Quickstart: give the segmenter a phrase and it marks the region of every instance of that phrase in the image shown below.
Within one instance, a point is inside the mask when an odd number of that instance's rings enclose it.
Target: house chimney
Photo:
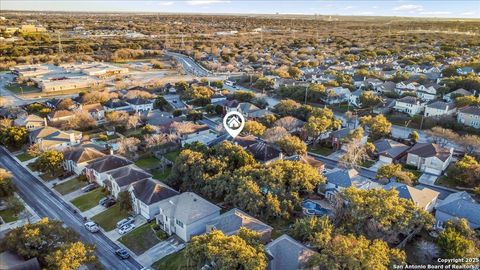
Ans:
[[[114,152],[112,147],[109,148],[109,153],[110,155],[114,155]]]
[[[46,117],[42,118],[44,119],[44,126],[47,127],[48,126],[48,122]]]

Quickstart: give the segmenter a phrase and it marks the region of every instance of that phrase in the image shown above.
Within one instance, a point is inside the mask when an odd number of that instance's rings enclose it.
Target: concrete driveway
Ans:
[[[383,162],[379,160],[380,161],[375,162],[371,167],[368,168],[371,170],[377,172],[379,168],[383,165],[388,164],[388,163]]]
[[[430,185],[434,185],[435,181],[437,180],[438,176],[430,174],[424,173],[419,178],[419,183]]]
[[[168,255],[176,252],[180,250],[185,247],[185,244],[180,242],[179,240],[174,237],[170,237],[170,238],[157,244],[136,258],[138,262],[145,266],[150,266],[155,262]]]

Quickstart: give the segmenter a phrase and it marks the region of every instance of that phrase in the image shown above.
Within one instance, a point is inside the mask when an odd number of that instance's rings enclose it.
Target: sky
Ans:
[[[310,14],[333,15],[378,16],[436,17],[447,18],[480,18],[480,0],[462,1],[451,0],[433,1],[384,1],[380,0],[374,1],[325,1],[313,0],[309,1],[279,0],[272,1],[256,0],[200,0],[182,1],[168,0],[146,1],[120,1],[116,0],[98,1],[94,0],[78,1],[55,0],[51,1],[35,0],[28,1],[20,0],[0,0],[0,10],[71,11],[128,12],[161,12],[184,13],[219,13],[262,14]]]

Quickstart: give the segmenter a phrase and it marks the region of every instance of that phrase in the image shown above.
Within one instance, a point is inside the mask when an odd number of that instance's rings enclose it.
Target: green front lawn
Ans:
[[[173,162],[175,162],[176,159],[180,152],[180,150],[176,150],[178,151],[173,151],[165,154],[164,157]]]
[[[168,167],[164,170],[158,169],[153,171],[153,178],[159,180],[163,180],[167,178],[170,174],[171,170],[171,167]]]
[[[101,227],[106,231],[110,231],[116,228],[116,223],[122,219],[127,217],[128,216],[128,212],[120,208],[120,203],[119,205],[118,203],[113,206],[109,208],[105,211],[96,215],[91,219],[94,221]],[[96,202],[98,205],[98,200]]]
[[[185,249],[184,249],[175,253],[168,255],[157,261],[152,265],[152,268],[158,270],[182,270],[186,269],[186,264],[187,260],[185,257]]]
[[[5,222],[7,223],[12,222],[18,220],[18,218],[14,216],[12,209],[7,209],[0,211],[0,215]]]
[[[15,94],[31,93],[40,92],[42,90],[34,86],[30,86],[23,84],[12,83],[4,87],[8,90]]]
[[[140,159],[134,163],[136,164],[136,165],[143,169],[147,170],[155,168],[159,164],[160,160],[152,156],[151,157],[147,157]]]
[[[308,151],[317,154],[325,156],[327,156],[333,153],[334,152],[333,148],[332,148],[317,144],[318,145],[313,145],[308,148]]]
[[[460,186],[456,180],[450,177],[443,175],[436,180],[435,184],[438,185],[447,187],[452,188],[457,188],[457,186]]]
[[[34,158],[34,157],[30,155],[26,152],[23,153],[16,156],[20,161],[24,162]]]
[[[83,212],[94,207],[98,205],[99,201],[102,198],[106,195],[102,192],[101,188],[98,188],[94,190],[87,193],[86,194],[76,198],[71,201],[81,212]]]
[[[62,183],[56,185],[54,188],[57,191],[61,194],[64,195],[70,193],[83,187],[87,185],[87,182],[83,181],[80,177],[77,177],[75,178]]]
[[[122,243],[137,255],[141,254],[155,245],[161,241],[156,237],[156,236],[150,224],[146,223],[125,235],[121,237],[118,241]]]

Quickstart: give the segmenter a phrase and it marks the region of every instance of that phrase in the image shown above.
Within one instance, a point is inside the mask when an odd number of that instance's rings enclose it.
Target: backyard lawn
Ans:
[[[34,158],[34,157],[30,155],[26,152],[23,153],[16,156],[20,161],[24,162]]]
[[[19,218],[15,217],[13,211],[10,209],[0,210],[0,215],[5,222],[7,223],[15,221]]]
[[[312,146],[311,145],[308,149],[309,152],[313,152],[313,153],[325,156],[327,156],[333,153],[334,151],[332,148],[317,144],[318,145]]]
[[[367,168],[369,168],[375,164],[375,161],[368,159],[364,161],[360,166]]]
[[[158,169],[153,171],[153,178],[159,180],[163,180],[167,178],[170,174],[171,171],[171,167],[169,167],[164,170]]]
[[[184,257],[185,253],[185,249],[182,250],[177,252],[166,256],[161,259],[153,264],[151,268],[158,270],[181,270],[186,269],[185,265],[186,261],[186,258]]]
[[[173,162],[175,162],[176,159],[180,152],[180,150],[176,150],[178,151],[173,151],[165,154],[164,157]]]
[[[147,157],[140,159],[134,163],[136,164],[136,165],[141,168],[147,170],[155,168],[159,164],[160,160],[152,156],[151,157]]]
[[[438,185],[447,187],[452,188],[457,188],[458,184],[458,182],[454,179],[445,175],[443,175],[436,180],[435,184]]]
[[[156,237],[156,236],[150,224],[146,223],[120,238],[119,241],[131,250],[137,255],[141,254],[155,245],[161,241]]]
[[[56,185],[54,188],[57,191],[61,194],[64,195],[72,192],[87,185],[87,183],[86,182],[81,180],[81,178],[77,177],[75,178],[62,183]]]
[[[127,217],[128,216],[128,212],[120,208],[120,203],[119,205],[118,203],[113,206],[109,208],[105,211],[96,215],[91,219],[94,221],[106,231],[110,231],[116,228],[116,223],[122,219]],[[96,202],[98,205],[98,200]]]
[[[106,195],[102,192],[101,188],[98,188],[94,190],[87,193],[86,194],[76,198],[71,201],[81,212],[83,212],[94,207],[98,205],[99,201],[102,198]]]

